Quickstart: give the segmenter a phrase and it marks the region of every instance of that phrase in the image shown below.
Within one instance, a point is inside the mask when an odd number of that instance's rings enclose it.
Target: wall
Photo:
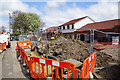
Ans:
[[[63,33],[69,33],[74,32],[74,29],[65,29],[61,31],[63,31]]]
[[[93,21],[87,17],[88,18],[86,18],[75,23],[74,26],[75,29],[78,29],[89,23],[93,23]]]
[[[109,38],[106,38],[106,34],[99,32],[95,31],[94,34],[94,40],[97,41],[103,41],[103,42],[107,40]],[[90,35],[90,31],[85,31],[81,32],[75,31],[75,40],[77,38],[77,34],[85,34]],[[105,30],[101,30],[99,31],[108,32],[114,32],[114,29],[109,29]]]
[[[70,39],[75,38],[71,36],[73,35],[74,37],[74,32],[72,33],[63,33],[63,35],[65,38],[69,38]],[[69,35],[69,37],[65,37],[65,35]]]
[[[76,31],[75,30],[80,28],[89,23],[93,23],[95,21],[93,21],[89,18],[88,17],[75,23],[74,24],[74,29],[72,29],[72,24],[69,25],[70,30],[69,28],[68,30],[66,25],[65,24],[65,29],[63,29],[63,25],[61,28],[63,32],[64,33],[68,33]]]

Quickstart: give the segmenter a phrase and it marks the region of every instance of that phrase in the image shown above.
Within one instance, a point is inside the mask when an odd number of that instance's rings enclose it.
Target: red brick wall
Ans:
[[[74,39],[78,38],[77,37],[77,34],[89,34],[90,36],[90,31],[85,31],[81,32],[75,31],[74,33],[63,33],[63,35],[69,34],[67,35],[71,36],[69,37],[72,38],[72,34],[74,35]],[[104,40],[106,36],[106,34],[99,32],[95,31],[94,34],[94,35],[97,34],[97,40],[100,41],[104,41]],[[119,32],[120,34],[120,27],[116,27],[112,29],[101,30],[99,31],[108,32]]]

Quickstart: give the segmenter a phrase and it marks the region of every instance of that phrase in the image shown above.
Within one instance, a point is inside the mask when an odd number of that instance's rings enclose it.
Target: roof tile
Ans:
[[[115,20],[110,20],[106,21],[98,22],[88,24],[79,29],[75,30],[78,31],[86,31],[90,29],[100,30],[103,29],[109,29],[114,28],[114,26],[119,24],[118,21],[119,23],[120,19],[113,19]]]

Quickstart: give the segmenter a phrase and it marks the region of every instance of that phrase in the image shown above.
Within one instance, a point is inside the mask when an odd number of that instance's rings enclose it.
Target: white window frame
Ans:
[[[67,25],[65,25],[65,29],[67,29]]]
[[[69,29],[72,29],[72,24],[70,24],[69,27]]]

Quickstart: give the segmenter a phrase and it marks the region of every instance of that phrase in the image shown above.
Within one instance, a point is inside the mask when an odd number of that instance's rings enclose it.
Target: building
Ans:
[[[90,42],[91,37],[93,39],[92,41],[94,40],[94,42],[112,42],[114,38],[116,41],[116,39],[118,40],[120,36],[120,19],[108,20],[106,21],[96,22],[89,17],[87,16],[84,17],[72,20],[69,21],[57,27],[52,27],[48,28],[43,31],[43,33],[45,36],[47,32],[47,38],[49,38],[56,35],[53,35],[54,32],[54,34],[58,31],[62,31],[64,37],[69,38],[77,39],[85,42]],[[93,38],[94,36],[94,39]]]
[[[120,36],[120,28],[119,24],[120,26],[119,21],[120,19],[115,19],[113,20],[104,21],[100,22],[90,23],[85,25],[79,29],[76,30],[75,33],[74,32],[76,38],[83,41],[89,42],[90,40],[90,32],[92,32],[93,33],[92,31],[94,30],[94,38],[95,42],[111,42],[113,37],[117,37]]]
[[[58,31],[58,27],[52,26],[54,27],[50,27],[42,31],[42,38],[45,39],[46,39],[46,35],[47,37],[47,39],[51,39],[51,37],[56,37],[56,35]]]
[[[72,20],[69,21],[61,25],[60,25],[58,29],[62,30],[62,32],[64,36],[64,37],[69,38],[74,38],[74,32],[78,29],[89,23],[94,23],[95,21],[89,17],[87,16],[84,17]]]

